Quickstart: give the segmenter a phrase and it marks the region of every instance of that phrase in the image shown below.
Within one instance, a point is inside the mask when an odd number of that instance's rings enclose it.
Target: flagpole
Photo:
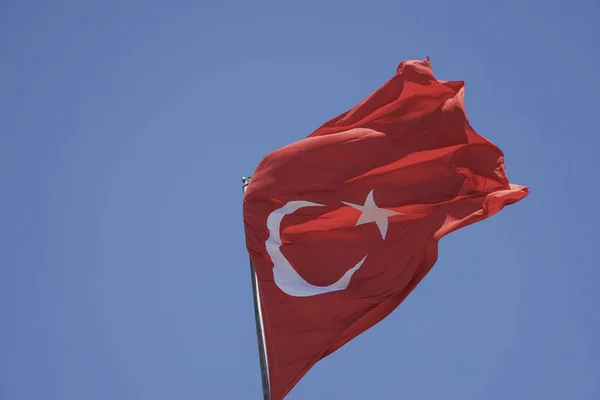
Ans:
[[[268,364],[266,354],[266,346],[260,299],[260,294],[255,269],[250,258],[250,266],[252,289],[254,308],[257,339],[260,365],[262,382],[263,400],[270,400],[270,392],[268,370]],[[243,194],[245,195],[248,186],[250,182],[250,178],[242,177],[243,187]]]

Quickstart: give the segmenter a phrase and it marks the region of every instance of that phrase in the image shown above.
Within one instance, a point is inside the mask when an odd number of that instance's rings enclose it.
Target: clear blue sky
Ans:
[[[598,126],[600,82],[600,3],[594,0],[556,1],[270,1],[33,1],[1,0],[0,5],[0,394],[2,400],[118,400],[259,399],[261,393],[248,265],[241,215],[241,176],[251,174],[261,158],[274,149],[305,137],[321,124],[354,105],[392,76],[399,61],[429,57],[439,80],[466,80],[466,106],[472,126],[503,149],[511,182],[530,186],[531,196],[494,217],[446,237],[440,245],[440,259],[428,277],[391,316],[319,364],[291,392],[288,399],[530,400],[600,400],[600,263],[598,259]]]

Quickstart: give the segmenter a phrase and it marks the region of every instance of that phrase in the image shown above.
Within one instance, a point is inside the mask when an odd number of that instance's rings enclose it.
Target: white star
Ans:
[[[373,190],[371,190],[366,199],[364,206],[357,205],[343,201],[343,203],[356,209],[362,212],[356,224],[356,226],[372,222],[376,223],[379,229],[383,239],[385,239],[388,226],[388,218],[392,216],[401,214],[401,213],[390,210],[379,208],[374,201]]]

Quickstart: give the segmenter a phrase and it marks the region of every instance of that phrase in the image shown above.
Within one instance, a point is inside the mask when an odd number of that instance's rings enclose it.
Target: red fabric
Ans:
[[[247,246],[258,277],[264,323],[272,400],[282,399],[314,364],[384,318],[401,303],[431,269],[437,259],[437,243],[445,234],[486,218],[525,197],[529,191],[524,187],[510,184],[505,173],[503,153],[493,144],[475,132],[467,121],[463,100],[464,82],[447,82],[435,80],[427,58],[423,61],[405,61],[398,67],[397,74],[371,95],[353,108],[324,124],[307,138],[275,151],[264,158],[254,173],[244,198],[244,218]],[[367,255],[365,262],[354,274],[346,289],[307,297],[289,296],[274,281],[274,263],[267,251],[266,242],[270,236],[267,221],[269,215],[289,202],[298,200],[320,203],[321,207],[305,207],[285,216],[280,224],[281,252],[300,275],[312,285],[329,286]],[[389,217],[385,240],[375,222],[356,225],[362,212],[342,202],[364,205],[370,191],[378,208],[402,213]]]

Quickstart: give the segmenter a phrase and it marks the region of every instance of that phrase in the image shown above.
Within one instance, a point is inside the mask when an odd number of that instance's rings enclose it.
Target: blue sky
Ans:
[[[0,1],[0,314],[0,400],[70,400],[259,399],[261,393],[249,275],[241,215],[241,176],[250,175],[264,154],[308,135],[319,125],[354,105],[392,76],[401,60],[430,58],[438,79],[465,80],[467,113],[474,128],[503,149],[510,181],[530,187],[530,196],[496,216],[448,236],[440,244],[440,259],[428,277],[390,317],[314,367],[290,394],[288,399],[498,399],[600,399],[600,275],[598,257],[598,123],[600,4],[596,0],[516,2],[282,1],[32,1]]]

